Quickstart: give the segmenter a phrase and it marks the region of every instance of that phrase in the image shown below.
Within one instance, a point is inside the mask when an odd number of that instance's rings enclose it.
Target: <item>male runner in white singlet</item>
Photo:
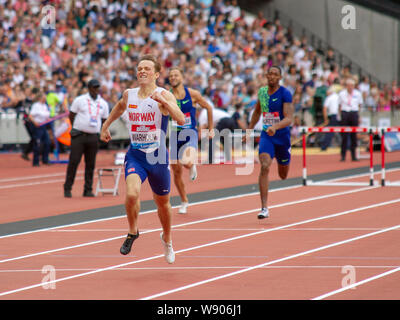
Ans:
[[[153,197],[158,209],[158,214],[163,230],[160,235],[164,248],[165,258],[168,263],[173,263],[175,259],[175,254],[172,247],[171,228],[171,215],[172,211],[170,201],[170,172],[168,166],[168,152],[165,139],[169,116],[182,126],[185,122],[185,117],[178,106],[175,98],[172,93],[156,85],[156,81],[160,73],[161,66],[154,56],[146,55],[140,58],[137,70],[138,88],[128,89],[124,92],[122,97],[114,107],[103,125],[100,138],[106,142],[111,140],[109,129],[110,124],[120,117],[126,109],[128,114],[131,145],[125,157],[126,196],[125,205],[129,227],[128,235],[120,250],[121,254],[128,255],[135,239],[139,238],[139,233],[137,220],[140,209],[140,194],[141,184],[148,178],[153,193]]]

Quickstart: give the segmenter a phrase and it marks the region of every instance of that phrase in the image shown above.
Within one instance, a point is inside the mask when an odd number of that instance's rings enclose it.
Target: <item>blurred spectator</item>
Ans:
[[[362,80],[358,85],[358,89],[361,93],[363,97],[364,101],[369,95],[370,91],[370,87],[369,78],[366,76],[365,75],[362,79]]]
[[[104,0],[55,1],[47,2],[13,0],[3,2],[0,11],[2,18],[0,32],[0,110],[12,112],[21,107],[21,102],[34,87],[56,94],[63,102],[63,96],[67,96],[68,105],[72,104],[72,98],[82,94],[89,79],[98,78],[102,85],[102,95],[110,106],[115,104],[124,88],[135,86],[135,71],[138,57],[146,53],[151,53],[158,57],[166,69],[175,66],[181,67],[187,76],[187,81],[207,98],[214,99],[216,105],[233,113],[235,104],[242,103],[246,115],[254,108],[254,96],[260,86],[265,86],[265,72],[273,64],[277,64],[284,70],[282,83],[288,88],[297,102],[296,108],[301,107],[300,119],[304,125],[312,126],[316,124],[316,102],[326,88],[333,85],[335,91],[339,93],[345,80],[352,76],[350,67],[340,68],[334,50],[330,47],[325,53],[310,46],[305,37],[297,38],[290,28],[285,29],[278,20],[269,20],[261,12],[249,19],[247,13],[238,6],[237,0],[156,0],[152,1]],[[375,110],[398,110],[400,98],[399,87],[395,84],[381,90],[375,86],[380,97]],[[37,28],[44,15],[40,12],[45,3],[52,5],[56,14],[55,29]],[[371,91],[374,87],[365,76],[357,87],[362,92],[365,102],[373,108]],[[159,79],[159,85],[166,81],[167,75],[162,72]],[[51,115],[58,112],[57,104]]]
[[[339,72],[339,68],[338,65],[334,64],[332,64],[330,68],[330,72],[327,79],[329,85],[332,85],[335,81],[335,80],[340,78]]]
[[[304,123],[305,126],[313,126],[314,124],[312,109],[314,98],[315,90],[312,86],[307,86],[305,91],[302,95],[301,106],[302,104],[302,110],[301,110]]]
[[[298,113],[301,112],[302,108],[301,101],[301,94],[297,93],[293,95],[293,101],[294,111],[296,114],[300,114]]]
[[[323,109],[323,117],[324,119],[323,126],[338,126],[339,122],[337,118],[339,110],[339,95],[335,92],[333,88],[329,88],[327,92],[327,97],[324,102]],[[321,142],[321,151],[325,151],[331,144],[332,139],[334,135],[333,131],[332,132],[324,133],[323,138]]]
[[[301,120],[299,115],[294,115],[292,127],[291,125],[291,140],[294,144],[291,146],[297,147],[301,146],[302,142],[300,140],[301,133],[300,130],[301,124]],[[297,144],[296,142],[297,140]]]
[[[378,111],[391,111],[391,90],[388,84],[385,84],[383,89],[380,94],[378,106]]]
[[[391,93],[391,108],[392,112],[399,110],[400,112],[400,86],[397,86],[397,82],[395,81],[392,82]]]
[[[36,95],[32,106],[29,115],[29,119],[33,125],[33,166],[40,166],[40,157],[43,164],[49,164],[50,142],[50,138],[48,133],[47,128],[43,123],[49,119],[50,115],[50,111],[46,103],[46,95],[44,91],[38,91],[37,95]]]
[[[324,82],[322,80],[324,79],[318,80],[316,78],[315,83],[315,93],[313,97],[312,114],[313,112],[314,117],[314,121],[315,125],[319,125],[324,122],[323,107],[324,103],[327,96],[327,92],[328,88]]]
[[[110,22],[111,27],[116,31],[119,32],[121,31],[121,26],[127,26],[127,21],[122,16],[122,11],[120,10],[118,10],[116,15]]]
[[[11,80],[8,78],[6,78],[4,83],[2,87],[1,86],[0,97],[1,106],[4,111],[8,111],[10,108],[14,108],[16,104],[17,100],[17,98],[13,89],[11,86]]]
[[[85,8],[82,7],[77,10],[78,13],[75,19],[76,25],[80,30],[87,24],[87,19],[86,12]]]
[[[339,112],[342,126],[352,126],[357,127],[359,124],[359,115],[363,102],[361,93],[355,87],[355,81],[349,77],[346,81],[346,89],[343,89],[339,94]],[[352,161],[359,161],[356,156],[357,138],[357,134],[354,132],[350,133],[341,133],[342,137],[341,154],[341,161],[345,161],[347,149],[348,149],[348,138],[350,135],[350,149],[351,153]]]
[[[364,109],[369,111],[369,112],[373,113],[377,112],[378,108],[379,100],[379,90],[376,88],[372,88],[370,91],[369,95],[367,97],[364,102]]]
[[[213,116],[214,128],[217,128],[217,126],[221,119],[227,118],[231,117],[229,113],[219,108],[213,107]],[[200,130],[208,127],[207,115],[207,111],[203,109],[202,109],[199,115],[198,120],[199,127],[200,133],[204,133]]]
[[[232,116],[232,118],[234,121],[234,129],[246,130],[247,128],[247,122],[246,117],[243,106],[241,103],[239,103],[234,105],[234,110],[235,110]]]
[[[328,64],[333,64],[335,61],[335,54],[333,49],[332,48],[328,48],[328,49],[326,53],[325,60]]]
[[[337,93],[338,93],[343,90],[343,85],[341,83],[339,78],[336,78],[333,83],[330,87],[331,88]]]
[[[29,155],[33,150],[34,138],[34,125],[30,119],[29,116],[31,109],[32,104],[34,100],[39,92],[39,89],[35,88],[33,88],[27,95],[23,105],[23,111],[24,115],[23,117],[24,125],[28,134],[30,139],[28,143],[23,149],[21,156],[23,159],[28,161],[30,160]]]

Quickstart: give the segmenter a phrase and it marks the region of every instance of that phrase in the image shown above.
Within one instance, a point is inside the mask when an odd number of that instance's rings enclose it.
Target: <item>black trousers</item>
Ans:
[[[67,167],[66,178],[64,186],[64,191],[71,191],[75,178],[77,169],[83,154],[85,161],[85,177],[84,192],[92,192],[93,179],[96,159],[96,156],[99,146],[98,134],[90,134],[81,132],[78,136],[71,137],[71,150],[69,158],[69,162]]]
[[[43,127],[35,127],[33,131],[33,165],[39,165],[40,159],[40,155],[42,158],[42,162],[45,164],[49,163],[50,143],[50,139],[49,135],[45,126],[41,126]]]
[[[31,152],[33,151],[33,146],[34,140],[33,136],[35,127],[31,121],[25,120],[24,119],[24,124],[27,131],[30,137],[30,141],[29,142],[25,147],[23,151],[23,154],[27,155]]]
[[[341,133],[342,138],[341,151],[341,156],[344,160],[346,156],[346,152],[348,148],[348,139],[350,136],[350,147],[351,155],[353,160],[356,159],[357,136],[357,133]],[[341,116],[341,125],[344,126],[358,126],[359,122],[359,116],[357,111],[346,112],[342,111]]]
[[[215,128],[218,130],[218,134],[220,134],[220,142],[224,147],[224,153],[225,161],[231,161],[232,159],[232,150],[233,138],[232,138],[228,140],[229,137],[220,133],[225,129],[228,129],[231,133],[235,132],[233,131],[238,128],[235,121],[232,117],[226,117],[221,119],[220,119]],[[209,141],[211,143],[213,139]]]

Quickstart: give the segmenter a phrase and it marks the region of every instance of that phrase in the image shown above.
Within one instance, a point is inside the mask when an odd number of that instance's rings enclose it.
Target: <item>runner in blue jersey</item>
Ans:
[[[128,114],[131,145],[125,157],[125,168],[126,192],[125,205],[129,227],[128,234],[120,250],[121,254],[127,255],[130,251],[134,240],[139,237],[138,222],[138,217],[140,209],[140,193],[141,185],[147,178],[153,192],[153,197],[158,209],[158,215],[163,231],[160,235],[164,250],[165,259],[169,263],[173,263],[175,259],[175,254],[172,247],[171,226],[172,209],[170,202],[170,173],[168,167],[168,154],[166,148],[166,131],[168,123],[168,116],[172,117],[180,125],[184,125],[184,116],[178,106],[172,93],[156,85],[156,81],[160,74],[161,65],[153,55],[145,55],[139,59],[137,70],[137,76],[139,87],[125,90],[122,97],[113,108],[108,118],[103,125],[100,138],[106,142],[112,140],[108,127],[126,111]],[[150,160],[157,159],[160,160],[154,163]]]
[[[197,159],[198,135],[196,125],[196,105],[206,109],[208,117],[208,128],[210,137],[214,137],[213,126],[212,108],[201,95],[199,91],[183,86],[183,75],[181,70],[177,67],[172,67],[169,72],[169,81],[172,88],[172,92],[176,99],[179,106],[185,117],[185,125],[178,125],[173,119],[171,125],[169,145],[170,149],[171,167],[173,172],[174,182],[181,198],[181,205],[178,212],[184,215],[187,211],[187,207],[189,203],[182,177],[183,172],[183,168],[189,169],[189,176],[192,181],[196,180],[197,174],[196,164]]]
[[[261,211],[257,217],[261,219],[269,217],[267,203],[269,184],[269,171],[274,156],[277,160],[278,166],[278,172],[281,179],[286,179],[288,174],[291,156],[290,125],[292,124],[293,114],[292,95],[287,89],[279,84],[282,77],[282,73],[279,66],[271,66],[267,73],[268,85],[259,89],[257,102],[249,124],[249,129],[253,129],[262,115],[263,128],[260,139],[259,146],[259,158],[261,166],[259,177],[259,185],[261,201]]]

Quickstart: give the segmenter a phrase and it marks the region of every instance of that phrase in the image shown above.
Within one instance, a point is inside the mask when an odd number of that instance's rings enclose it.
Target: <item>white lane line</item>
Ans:
[[[37,175],[25,176],[6,178],[0,179],[0,183],[8,182],[23,181],[37,179],[49,178],[54,177],[65,176],[65,171],[61,171],[63,172],[58,172],[54,173]],[[369,171],[368,173],[364,173],[356,174],[349,176],[348,176],[326,180],[323,181],[329,182],[337,180],[344,180],[356,178],[370,175]],[[400,168],[390,168],[392,169],[387,169],[386,172],[387,173],[400,170]],[[77,174],[81,174],[84,173],[84,170],[79,170],[78,169]],[[375,175],[379,178],[380,173],[376,171]]]
[[[9,184],[1,186],[0,185],[0,189],[7,189],[23,187],[28,187],[38,185],[64,182],[64,179],[54,179],[52,180],[43,180],[35,182],[29,182],[17,184]],[[0,179],[0,183],[16,181],[23,181],[35,179],[42,179],[46,177],[55,177],[65,175],[65,173],[57,173],[53,174],[41,175],[22,177],[10,178]],[[310,186],[317,186],[320,184],[332,183],[331,187],[335,185],[332,181],[340,180],[338,181],[351,179],[361,177],[369,174],[358,174],[346,177],[329,179],[327,180],[319,181],[309,185]],[[399,170],[398,168],[393,168],[385,171],[388,173]],[[75,180],[83,180],[84,177],[77,176]],[[81,169],[78,174],[82,173]]]
[[[341,212],[321,217],[306,220],[274,228],[225,239],[176,251],[177,254],[202,248],[213,246],[218,244],[225,243],[240,239],[246,238],[257,235],[307,223],[328,219],[356,212],[400,202],[400,199],[394,200],[367,206]],[[162,296],[178,291],[184,290],[196,286],[223,278],[231,276],[275,263],[288,260],[293,258],[329,248],[341,244],[346,243],[395,229],[400,227],[400,225],[374,232],[366,235],[360,236],[321,247],[303,252],[294,255],[269,262],[255,266],[236,272],[231,273],[218,277],[213,278],[186,286],[156,294],[156,295],[143,298],[147,300]],[[82,277],[93,274],[111,270],[122,267],[156,259],[163,257],[163,254],[153,256],[120,264],[98,269],[91,271],[70,276],[46,282],[46,284],[50,284],[73,279]],[[0,293],[0,296],[7,295],[35,288],[42,287],[42,283],[32,285]]]
[[[32,257],[56,252],[60,251],[73,249],[96,244],[102,243],[119,239],[126,237],[125,233],[124,235],[103,239],[66,247],[56,249],[48,250],[30,254],[7,259],[0,260],[0,263],[2,263],[19,260]],[[376,188],[378,187],[374,186],[372,187],[367,187],[329,194],[294,201],[278,204],[279,205],[270,206],[271,209],[304,203],[328,198],[333,197],[340,196],[353,193],[360,192]],[[172,227],[174,228],[192,225],[194,224],[212,221],[229,218],[246,214],[256,212],[260,209],[258,208],[225,215],[219,216],[175,225]],[[152,230],[143,231],[142,234],[161,231],[161,228],[151,229]]]
[[[190,266],[182,267],[184,266],[176,267],[172,266],[160,267],[134,267],[116,268],[109,271],[124,271],[147,270],[189,270],[228,269],[246,269],[252,266],[244,265],[246,266]],[[277,266],[264,266],[259,269],[342,269],[344,265],[281,265]],[[387,269],[400,268],[399,265],[361,265],[357,266],[352,266],[356,269]],[[34,273],[38,272],[42,273],[43,269],[2,269],[0,273]],[[57,272],[73,272],[92,271],[97,270],[97,268],[55,268],[54,271]]]
[[[10,185],[0,186],[0,189],[9,189],[14,188],[31,186],[45,184],[56,183],[60,183],[65,181],[65,179],[54,179],[52,180],[43,180],[34,182],[30,182],[21,184],[16,184]],[[83,176],[77,176],[75,179],[76,181],[81,180],[85,179],[84,178]]]
[[[0,179],[0,183],[9,182],[22,181],[36,179],[40,179],[54,177],[65,176],[65,170],[64,172],[60,172],[51,174],[46,174],[27,176],[17,177]],[[78,169],[77,174],[80,174],[84,172],[83,170],[79,170]]]
[[[44,228],[36,230],[18,233],[2,236],[0,236],[0,239],[4,238],[33,233],[44,231],[60,229],[61,228],[93,223],[106,221],[123,218],[127,218],[125,214],[121,214],[120,216],[108,217],[110,218],[95,219],[87,221],[62,225],[56,227]],[[204,204],[238,198],[256,195],[260,195],[258,191],[256,192],[252,192],[240,195],[230,196],[214,199],[195,202],[189,204],[189,206]],[[287,187],[277,188],[269,191],[270,193],[273,192],[298,188],[303,188],[303,184],[298,184]],[[367,176],[370,173],[365,173],[363,174],[358,174],[345,177],[338,178],[326,180],[324,181],[330,181],[351,179],[355,177]],[[140,212],[139,215],[144,214],[156,212],[156,210],[147,210],[149,211]],[[394,168],[386,171],[386,172],[400,170],[400,169]],[[176,208],[180,206],[174,206],[171,208]]]
[[[369,237],[377,235],[382,233],[387,232],[400,228],[400,224],[389,228],[355,237],[326,245],[292,255],[264,263],[240,270],[219,276],[211,278],[173,289],[142,298],[139,300],[149,300],[157,298],[198,286],[233,276],[250,271],[264,267],[273,264],[289,260],[316,252],[324,250]],[[400,202],[399,198],[396,202]],[[400,268],[394,270],[400,269]]]
[[[49,232],[125,232],[126,230],[126,228],[122,229],[69,229],[53,230],[49,230]],[[142,229],[141,230],[142,232]],[[144,232],[144,229],[143,230]]]
[[[44,228],[36,230],[18,233],[8,235],[0,236],[0,239],[17,236],[29,234],[46,231],[55,231],[58,229],[94,223],[99,222],[103,222],[117,219],[126,218],[125,212],[121,215],[112,217],[96,219],[81,222],[62,225],[54,227]],[[221,198],[201,201],[190,203],[189,206],[199,205],[204,204],[215,202],[223,201],[242,197],[253,196],[259,194],[254,192],[255,193],[250,193],[234,196],[229,196]],[[272,190],[269,192],[275,191],[288,190],[286,189],[297,188],[301,185],[297,185],[295,186],[288,187]],[[152,210],[143,211],[138,214],[140,215],[148,214],[155,213],[157,210],[152,209]],[[172,206],[173,209],[178,208],[179,206]]]
[[[392,256],[393,257],[375,256],[362,256],[364,257],[356,256],[345,256],[347,257],[339,256],[317,256],[319,257],[315,257],[315,259],[340,259],[338,260],[345,259],[364,260],[399,260],[400,258],[400,257]]]
[[[381,226],[380,228],[376,227],[375,228],[351,227],[343,228],[290,228],[285,230],[290,231],[363,231],[378,230],[383,229]],[[250,231],[265,230],[265,227],[261,227],[257,228],[184,228],[174,230],[179,231],[187,232],[198,231],[203,232],[214,231],[218,232],[225,231]],[[67,229],[63,230],[51,230],[50,232],[99,232],[125,232],[127,229]],[[141,229],[141,231],[147,231],[151,229]]]
[[[311,300],[321,300],[350,289],[356,287],[360,286],[364,284],[381,278],[397,272],[400,271],[400,266],[396,268],[388,271],[368,278],[339,289],[327,293],[314,298]]]
[[[8,235],[0,236],[0,239],[39,232],[55,230],[68,227],[77,226],[99,222],[101,222],[123,218],[126,219],[125,213],[117,216],[106,218],[95,219],[81,222],[62,225],[54,227],[44,228],[31,231],[16,233]],[[222,201],[233,199],[241,198],[250,196],[259,195],[259,192],[253,192],[249,193],[239,195],[228,196],[215,199],[205,200],[190,203],[189,206],[193,206],[205,204]],[[281,191],[298,188],[303,186],[299,184],[300,185],[296,185],[274,189],[268,192],[276,192]],[[139,215],[142,215],[151,213],[155,213],[157,210],[152,209],[147,211],[140,212]],[[172,206],[173,209],[177,208],[181,205]]]

